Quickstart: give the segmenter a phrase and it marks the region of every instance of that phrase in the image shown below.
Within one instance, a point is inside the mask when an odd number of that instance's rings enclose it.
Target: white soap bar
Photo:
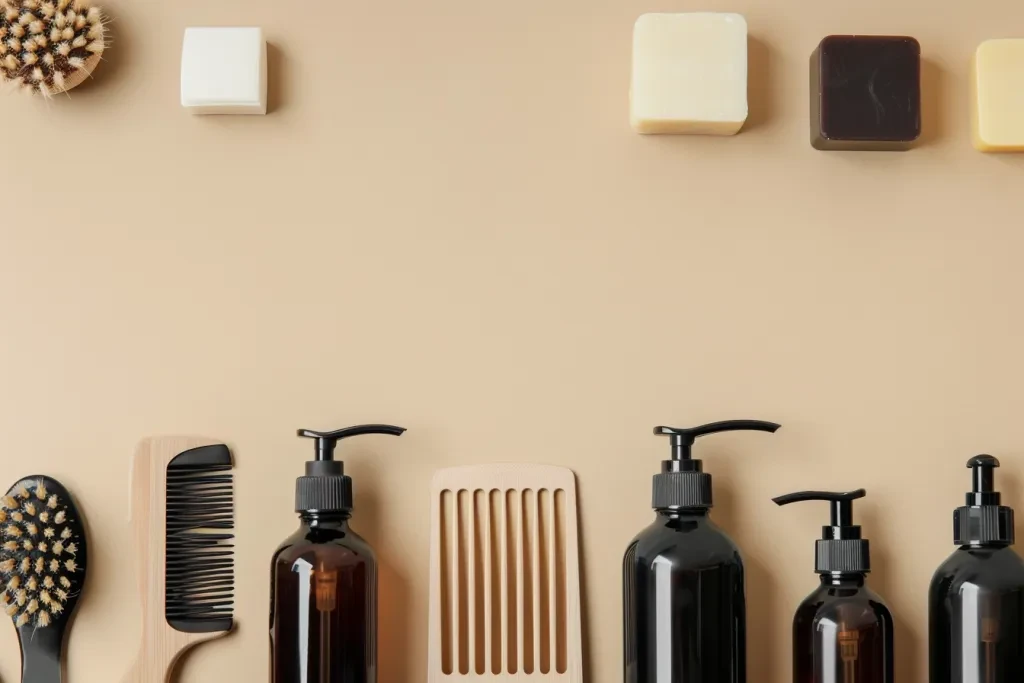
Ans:
[[[267,110],[267,76],[266,43],[261,29],[245,27],[194,27],[185,29],[181,68],[181,105],[196,114],[241,114],[264,115]]]
[[[742,15],[731,13],[694,13],[664,14],[643,14],[634,26],[631,102],[631,123],[636,132],[647,133],[734,135],[740,130],[747,118],[747,23]]]

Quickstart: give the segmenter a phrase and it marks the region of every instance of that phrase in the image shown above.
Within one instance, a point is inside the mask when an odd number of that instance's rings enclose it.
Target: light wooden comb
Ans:
[[[582,646],[576,489],[574,473],[566,468],[542,465],[500,464],[451,468],[439,471],[432,482],[428,683],[528,681],[582,683]]]
[[[168,583],[167,550],[169,472],[178,456],[211,448],[230,457],[226,447],[210,439],[189,437],[168,436],[148,438],[140,442],[133,456],[131,482],[131,519],[143,619],[141,640],[138,655],[121,683],[164,683],[173,679],[173,670],[181,655],[192,646],[225,635],[231,628],[231,618],[199,620],[183,624],[167,612]],[[211,502],[213,515],[229,514],[231,505],[223,502],[224,496],[218,494]],[[222,556],[211,557],[209,576],[221,574]],[[222,489],[220,484],[204,484],[187,496],[203,497],[203,489]],[[184,494],[178,492],[174,507],[180,510]],[[191,465],[192,469],[209,470],[205,465]],[[179,550],[174,560],[180,563],[183,559]],[[201,552],[216,552],[220,548],[210,548]],[[190,557],[190,561],[200,561],[203,557]]]

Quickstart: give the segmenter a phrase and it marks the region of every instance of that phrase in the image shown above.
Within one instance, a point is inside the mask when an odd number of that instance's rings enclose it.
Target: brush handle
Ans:
[[[63,663],[62,650],[64,629],[57,627],[36,628],[24,627],[18,630],[22,656],[22,683],[61,683],[63,679]]]

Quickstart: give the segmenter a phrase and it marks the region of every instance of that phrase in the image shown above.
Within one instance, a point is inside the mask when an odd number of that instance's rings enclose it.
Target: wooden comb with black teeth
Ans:
[[[187,437],[157,437],[144,440],[134,454],[132,477],[132,521],[143,615],[142,641],[138,655],[123,683],[160,683],[172,680],[173,669],[180,656],[190,647],[228,633],[233,628],[233,592],[234,588],[232,458],[227,446],[209,440]]]

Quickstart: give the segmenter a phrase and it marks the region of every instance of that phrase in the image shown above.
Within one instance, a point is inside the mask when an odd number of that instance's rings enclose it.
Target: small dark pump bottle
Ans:
[[[702,461],[691,459],[691,449],[697,437],[718,432],[741,430],[777,431],[779,424],[750,420],[732,420],[686,429],[656,427],[653,433],[671,437],[672,458],[662,462],[662,471],[653,478],[653,505],[657,518],[631,542],[624,556],[624,683],[746,683],[746,618],[743,562],[737,545],[708,517],[712,502],[712,476],[702,471]]]
[[[973,491],[967,494],[965,505],[954,512],[954,543],[960,547],[938,568],[932,580],[929,595],[930,639],[930,683],[1019,683],[1024,680],[1024,562],[1010,546],[1014,543],[1014,511],[1001,505],[1001,496],[994,488],[994,468],[999,466],[998,460],[990,455],[979,455],[968,461],[967,466],[973,470]]]
[[[820,586],[801,603],[795,615],[793,625],[793,683],[892,683],[894,674],[893,618],[884,601],[865,586],[866,575],[870,570],[869,541],[861,538],[861,528],[853,524],[853,501],[866,496],[866,491],[861,489],[847,493],[809,491],[786,495],[773,499],[779,506],[802,501],[827,501],[831,503],[831,524],[822,529],[822,539],[816,542],[816,571],[820,576]]]
[[[300,518],[300,528],[275,551],[271,568],[271,683],[377,683],[377,567],[374,554],[368,544],[348,527],[353,505],[352,479],[344,474],[343,462],[333,460],[335,445],[343,438],[366,434],[402,435],[405,429],[388,425],[364,425],[325,433],[301,430],[298,435],[316,439],[316,459],[306,463],[305,475],[296,481],[296,510]]]

